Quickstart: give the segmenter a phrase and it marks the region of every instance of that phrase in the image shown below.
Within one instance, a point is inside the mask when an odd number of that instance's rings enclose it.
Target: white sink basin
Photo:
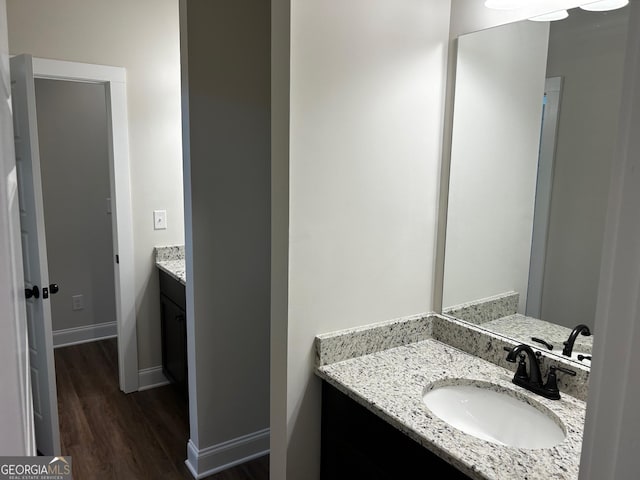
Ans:
[[[435,415],[452,426],[468,434],[490,442],[511,447],[532,449],[549,448],[562,442],[566,435],[557,416],[541,404],[533,406],[522,399],[516,398],[517,393],[494,384],[459,380],[467,384],[432,384],[427,386],[423,394],[423,400],[429,410]]]

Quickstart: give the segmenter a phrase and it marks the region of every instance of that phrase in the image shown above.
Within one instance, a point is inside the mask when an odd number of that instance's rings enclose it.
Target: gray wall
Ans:
[[[564,80],[560,111],[543,288],[541,319],[572,328],[581,322],[594,327],[596,304],[612,161],[617,138],[627,26],[628,7],[601,15],[574,9],[567,20],[551,23],[547,77],[562,76]]]
[[[289,234],[289,163],[290,85],[290,0],[272,0],[271,5],[271,178],[271,284],[270,378],[270,479],[286,479],[288,442],[287,406],[288,324]]]
[[[636,479],[640,470],[639,440],[640,418],[640,380],[638,374],[640,370],[640,357],[636,352],[640,339],[640,310],[638,303],[640,296],[640,220],[638,213],[640,202],[640,138],[638,131],[640,120],[640,2],[635,1],[630,4],[629,36],[626,53],[619,135],[612,168],[613,172],[609,200],[600,286],[595,329],[606,334],[598,335],[594,344],[594,361],[592,367],[584,437],[581,457],[580,480],[622,479]]]
[[[50,281],[60,286],[59,293],[51,296],[52,321],[53,331],[70,328],[116,321],[111,216],[107,211],[107,200],[110,195],[107,117],[105,89],[103,85],[42,79],[36,79],[36,98],[49,273]],[[72,311],[72,295],[84,295],[84,309]]]
[[[212,2],[208,0],[189,0],[181,3],[182,66],[185,161],[185,191],[187,290],[191,440],[199,450],[268,428],[269,424],[270,238],[270,45],[269,2],[258,0],[240,0],[232,2]],[[260,444],[251,447],[268,448],[268,437]]]

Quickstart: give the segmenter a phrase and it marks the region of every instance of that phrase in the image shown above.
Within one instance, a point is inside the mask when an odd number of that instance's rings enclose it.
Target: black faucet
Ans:
[[[571,332],[567,341],[563,342],[564,346],[562,354],[566,356],[571,357],[575,341],[577,337],[580,333],[584,336],[588,336],[592,334],[591,333],[588,327],[583,324],[579,324]]]
[[[516,358],[522,351],[526,354],[529,360],[529,374],[526,374],[526,369],[523,355],[521,356],[519,366],[513,381],[517,385],[521,386],[528,389],[529,386],[542,387],[542,380],[541,373],[538,361],[538,353],[537,355],[529,345],[521,344],[510,349],[505,346],[505,350],[509,352],[506,358],[507,362],[516,363]]]
[[[504,350],[509,352],[507,355],[506,360],[515,364],[517,356],[521,358],[516,372],[512,380],[513,383],[525,389],[549,399],[561,399],[557,385],[556,371],[560,371],[570,375],[575,376],[576,372],[571,370],[553,366],[550,368],[546,383],[543,385],[542,376],[538,360],[539,352],[534,352],[532,348],[527,345],[521,344],[512,348],[504,347]],[[525,359],[527,356],[529,360],[529,374],[527,374]]]

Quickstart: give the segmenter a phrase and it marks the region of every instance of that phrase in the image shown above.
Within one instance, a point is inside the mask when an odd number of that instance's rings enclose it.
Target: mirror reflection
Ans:
[[[566,19],[553,22],[523,21],[461,36],[458,43],[443,293],[443,312],[501,334],[589,366],[612,161],[617,140],[628,13],[628,8],[605,12],[591,12],[574,8]]]

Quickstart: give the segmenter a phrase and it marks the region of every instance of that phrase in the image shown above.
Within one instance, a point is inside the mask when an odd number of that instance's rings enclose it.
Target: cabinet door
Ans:
[[[470,480],[470,478],[403,433],[332,386],[323,381],[322,390],[321,450],[321,480],[349,480],[356,479],[379,480],[413,479],[430,480]]]
[[[164,295],[161,294],[162,349],[163,365],[163,372],[167,378],[178,386],[186,391],[187,385],[187,357],[186,334],[186,318],[185,311]]]

